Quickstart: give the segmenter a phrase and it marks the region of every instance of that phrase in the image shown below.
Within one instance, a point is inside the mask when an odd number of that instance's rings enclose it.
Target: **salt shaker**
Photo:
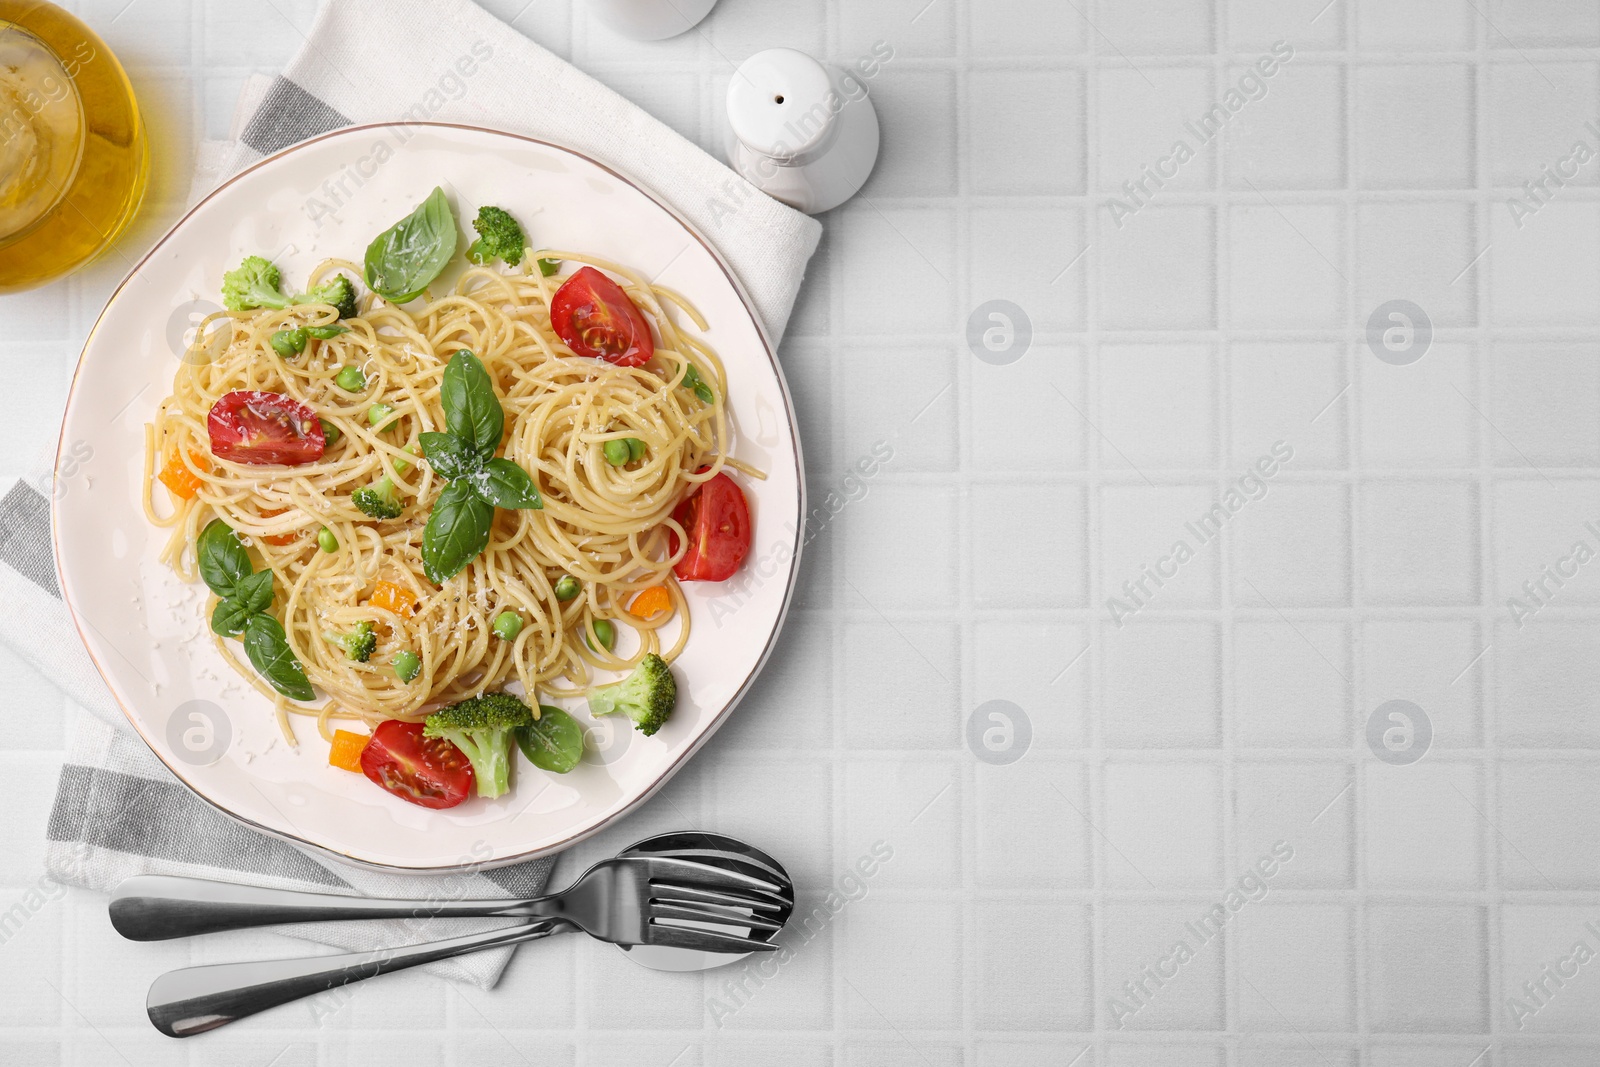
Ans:
[[[879,124],[863,80],[793,49],[777,48],[754,54],[739,67],[728,88],[726,145],[729,162],[742,176],[773,197],[806,213],[822,213],[845,202],[861,188],[874,168],[879,148]]]
[[[589,6],[596,15],[618,34],[640,42],[666,39],[686,32],[699,23],[714,7],[718,0],[590,0]]]

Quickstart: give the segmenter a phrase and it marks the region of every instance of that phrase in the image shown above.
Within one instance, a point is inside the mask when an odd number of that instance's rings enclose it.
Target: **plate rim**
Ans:
[[[564,152],[596,167],[639,192],[667,214],[710,255],[749,316],[777,381],[792,439],[798,507],[794,517],[793,549],[778,615],[757,659],[733,694],[688,747],[631,800],[587,828],[570,833],[554,844],[488,860],[425,866],[409,866],[366,859],[255,821],[210,798],[162,755],[118,693],[86,635],[67,580],[57,520],[59,497],[51,493],[51,544],[54,567],[63,602],[80,641],[109,695],[145,746],[188,792],[230,819],[253,830],[340,862],[373,871],[420,876],[494,869],[558,854],[631,814],[651,798],[721,729],[765,668],[793,605],[804,539],[807,493],[803,449],[791,392],[766,325],[741,281],[714,244],[692,222],[643,182],[577,148],[548,139],[469,123],[430,121],[384,121],[347,125],[309,137],[260,159],[223,180],[176,219],[114,287],[86,335],[75,366],[63,409],[52,476],[57,481],[65,454],[67,422],[74,408],[87,356],[106,315],[131,281],[192,217],[237,180],[317,143],[372,130],[435,128],[508,138]]]

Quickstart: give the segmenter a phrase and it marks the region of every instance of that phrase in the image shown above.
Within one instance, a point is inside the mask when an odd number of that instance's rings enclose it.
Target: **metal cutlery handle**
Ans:
[[[213,932],[277,924],[354,919],[429,917],[532,917],[538,914],[538,902],[512,899],[504,900],[377,899],[274,889],[171,876],[136,876],[119,884],[108,907],[113,927],[126,938],[138,941],[153,941]]]
[[[399,948],[311,957],[188,967],[168,972],[154,980],[147,996],[147,1013],[157,1029],[171,1037],[184,1037],[207,1031],[276,1006],[367,978],[492,947],[516,944],[540,938],[569,927],[559,922],[540,922]]]

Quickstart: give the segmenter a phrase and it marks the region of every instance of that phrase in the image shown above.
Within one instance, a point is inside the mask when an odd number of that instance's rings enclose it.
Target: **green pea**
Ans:
[[[608,651],[614,648],[615,642],[615,630],[610,620],[598,619],[593,622],[594,634],[599,638],[601,643]],[[584,637],[585,644],[592,651],[597,651],[591,641],[586,630]]]
[[[626,438],[625,442],[628,448],[630,462],[639,460],[644,457],[646,450],[646,445],[641,439],[635,438]]]
[[[300,354],[305,348],[307,341],[307,331],[302,328],[291,329],[278,331],[271,335],[270,342],[273,349],[281,356],[285,358],[292,358]]]
[[[377,427],[384,423],[395,410],[392,406],[382,403],[372,404],[367,413],[367,416],[370,426]]]
[[[403,682],[409,683],[416,678],[420,671],[421,665],[419,658],[413,651],[404,650],[393,655],[392,663],[396,676]]]
[[[581,583],[574,577],[570,575],[564,575],[556,584],[554,588],[554,594],[558,601],[567,602],[578,596],[581,591]]]
[[[330,529],[324,526],[320,530],[317,536],[317,542],[322,551],[329,554],[337,552],[339,545],[337,538]]]
[[[337,444],[342,438],[342,431],[335,425],[325,419],[318,419],[325,437],[325,443],[327,447],[331,447]]]
[[[335,379],[336,384],[345,391],[354,393],[363,391],[367,384],[365,375],[361,369],[354,365],[348,365],[340,369]]]
[[[524,625],[524,621],[518,613],[511,611],[506,611],[499,614],[493,622],[493,632],[502,639],[509,642],[515,640]]]
[[[405,460],[397,459],[392,462],[397,475],[403,476],[407,474],[413,465]],[[408,454],[414,456],[421,455],[415,444],[404,447],[403,451]]]
[[[610,465],[620,467],[629,462],[630,450],[626,440],[616,439],[605,442],[603,452],[606,460]]]

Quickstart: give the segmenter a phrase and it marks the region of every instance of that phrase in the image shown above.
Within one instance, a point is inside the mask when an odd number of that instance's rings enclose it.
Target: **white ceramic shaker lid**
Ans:
[[[753,55],[741,65],[730,83],[727,98],[728,118],[736,138],[755,153],[786,162],[802,157],[822,143],[837,118],[825,105],[833,83],[826,68],[807,54],[790,48],[775,48]]]
[[[754,54],[739,67],[729,85],[727,100],[728,160],[747,180],[778,200],[811,214],[829,210],[853,196],[870,174],[877,157],[879,138],[877,117],[863,81],[791,48],[776,48]]]

